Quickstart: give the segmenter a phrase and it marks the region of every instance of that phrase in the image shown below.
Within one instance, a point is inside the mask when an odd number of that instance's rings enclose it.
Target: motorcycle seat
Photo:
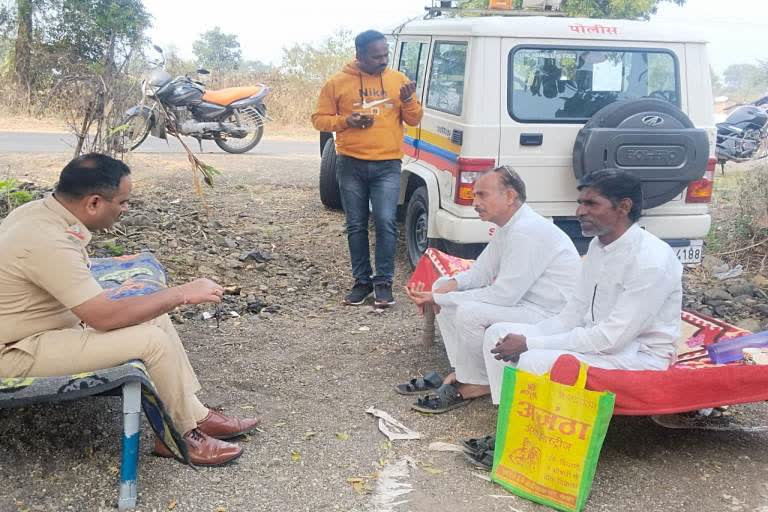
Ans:
[[[248,86],[227,88],[216,90],[209,90],[204,93],[201,100],[223,106],[226,106],[236,101],[250,97],[259,93],[264,89],[264,86],[260,85],[256,86]]]

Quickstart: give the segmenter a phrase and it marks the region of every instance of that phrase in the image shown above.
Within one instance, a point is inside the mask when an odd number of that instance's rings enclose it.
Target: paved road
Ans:
[[[0,132],[0,153],[51,153],[70,152],[74,145],[74,137],[69,133],[13,132]],[[259,154],[269,156],[302,155],[319,155],[318,143],[313,141],[299,140],[270,139],[267,131],[264,140],[254,149],[247,154]],[[150,136],[135,152],[140,153],[182,153],[183,149],[180,143],[175,139],[169,139],[168,143],[162,140]],[[225,153],[211,141],[203,141],[203,153]],[[194,151],[200,151],[196,139],[184,138],[185,142]]]

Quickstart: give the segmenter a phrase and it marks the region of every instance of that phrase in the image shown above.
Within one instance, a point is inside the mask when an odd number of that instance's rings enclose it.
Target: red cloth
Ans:
[[[645,415],[668,414],[691,411],[711,407],[768,400],[768,366],[749,366],[738,363],[723,365],[714,365],[707,356],[706,347],[713,343],[747,334],[748,332],[719,320],[691,312],[682,312],[685,338],[678,346],[678,360],[668,371],[644,371],[608,370],[592,367],[588,369],[587,389],[598,391],[610,391],[616,394],[614,415]],[[421,282],[429,287],[438,277],[452,275],[459,271],[469,268],[472,262],[451,256],[429,248],[419,262],[410,280],[410,284]],[[575,382],[579,367],[578,360],[572,356],[561,356],[551,370],[551,379],[567,384]]]
[[[614,415],[650,415],[679,413],[723,405],[730,405],[768,400],[768,367],[736,364],[695,368],[675,367],[665,371],[651,371],[608,370],[592,367],[588,368],[587,389],[598,391],[610,391],[616,394]],[[572,356],[561,356],[551,370],[552,380],[571,384],[578,373],[578,361]]]
[[[470,268],[472,261],[463,259],[448,255],[432,248],[428,248],[418,262],[408,282],[409,285],[424,284],[427,290],[431,289],[432,284],[439,278],[445,276],[451,276]]]

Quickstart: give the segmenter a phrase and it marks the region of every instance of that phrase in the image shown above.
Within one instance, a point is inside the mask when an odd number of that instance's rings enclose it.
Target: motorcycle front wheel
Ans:
[[[239,154],[246,153],[258,145],[263,135],[264,129],[264,118],[254,107],[248,107],[247,108],[238,110],[231,115],[225,122],[233,123],[248,130],[248,134],[242,138],[219,136],[214,139],[215,143],[223,150],[229,153]]]
[[[118,144],[123,152],[132,151],[142,144],[149,134],[151,127],[151,120],[143,115],[136,113],[128,116],[121,121],[121,129],[118,133]]]

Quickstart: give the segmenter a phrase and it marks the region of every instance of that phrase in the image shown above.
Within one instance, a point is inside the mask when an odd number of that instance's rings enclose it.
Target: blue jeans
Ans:
[[[336,169],[342,203],[345,212],[348,243],[353,274],[356,281],[367,283],[391,283],[394,276],[394,265],[397,236],[396,214],[400,191],[401,160],[368,161],[337,154]],[[373,275],[370,258],[368,232],[369,200],[372,208],[376,237],[375,252],[376,274]]]

